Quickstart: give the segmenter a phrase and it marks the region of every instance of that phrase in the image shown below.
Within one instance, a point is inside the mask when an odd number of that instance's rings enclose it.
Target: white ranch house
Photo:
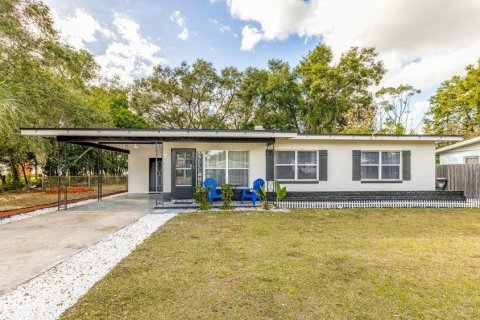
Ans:
[[[461,136],[401,135],[310,135],[289,132],[258,130],[200,130],[178,129],[21,129],[22,135],[52,137],[61,142],[79,144],[128,153],[128,193],[162,192],[165,199],[192,199],[194,188],[208,178],[214,178],[219,184],[227,183],[235,186],[236,190],[250,188],[254,180],[260,178],[266,181],[267,191],[273,191],[273,181],[278,180],[286,187],[291,198],[315,201],[325,198],[374,197],[378,196],[408,198],[416,194],[423,198],[439,194],[435,192],[435,143],[441,141],[462,141]]]

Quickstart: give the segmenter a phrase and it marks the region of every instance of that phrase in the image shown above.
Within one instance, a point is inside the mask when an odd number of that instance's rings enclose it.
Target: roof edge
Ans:
[[[462,147],[470,145],[475,143],[480,142],[480,136],[478,137],[477,137],[466,140],[456,143],[443,147],[437,150],[436,149],[436,154],[439,154],[448,151],[456,149]]]
[[[462,141],[463,137],[459,135],[420,135],[370,134],[307,134],[288,131],[264,130],[238,130],[216,129],[182,129],[178,128],[172,129],[169,128],[149,129],[109,128],[20,128],[21,135],[30,136],[56,137],[63,136],[89,137],[96,136],[103,136],[120,137],[124,135],[131,137],[183,137],[205,136],[212,137],[237,137],[260,138],[270,137],[271,138],[280,138],[296,140],[352,140],[415,141]]]

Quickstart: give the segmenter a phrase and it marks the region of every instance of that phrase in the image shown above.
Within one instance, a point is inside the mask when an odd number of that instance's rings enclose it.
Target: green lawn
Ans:
[[[294,210],[290,213],[268,212],[208,212],[182,215],[170,221],[141,245],[64,315],[64,319],[124,318],[129,319],[315,319],[324,318],[347,319],[480,318],[480,211],[467,209],[392,209],[314,210]]]

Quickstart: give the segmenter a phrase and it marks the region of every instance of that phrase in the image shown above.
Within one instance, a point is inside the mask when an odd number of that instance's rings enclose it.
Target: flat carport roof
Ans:
[[[140,142],[148,142],[190,140],[200,141],[235,140],[239,141],[265,139],[269,140],[276,139],[311,140],[371,140],[394,141],[463,141],[462,136],[456,135],[400,135],[384,134],[380,135],[376,134],[302,134],[294,132],[265,130],[223,130],[201,129],[133,129],[111,128],[21,128],[21,134],[27,136],[31,136],[54,137],[62,141],[113,142],[129,142],[133,143]]]

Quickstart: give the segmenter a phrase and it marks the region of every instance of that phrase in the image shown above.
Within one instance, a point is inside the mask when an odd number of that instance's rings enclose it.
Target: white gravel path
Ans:
[[[70,307],[98,281],[104,277],[120,260],[127,256],[142,242],[167,221],[177,215],[172,209],[166,213],[158,214],[148,214],[135,222],[109,235],[93,245],[69,258],[42,274],[0,297],[0,319],[57,319],[64,311]]]

